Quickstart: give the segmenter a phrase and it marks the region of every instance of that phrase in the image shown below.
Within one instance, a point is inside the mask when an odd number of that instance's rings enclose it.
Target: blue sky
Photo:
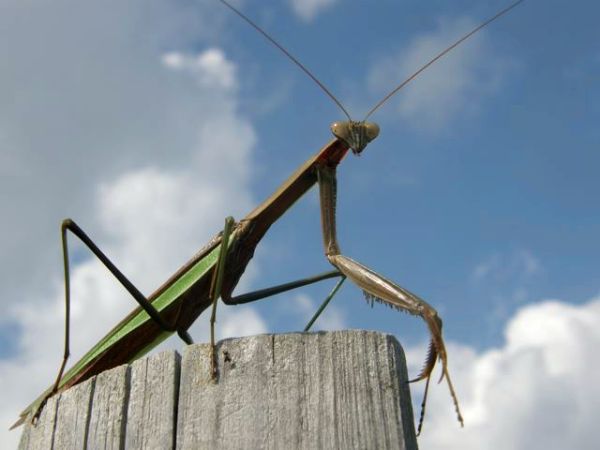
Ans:
[[[599,212],[598,206],[600,52],[596,2],[527,1],[429,69],[373,115],[382,132],[360,157],[349,157],[339,166],[339,237],[342,251],[430,301],[444,319],[452,372],[468,426],[459,430],[445,386],[433,388],[422,448],[500,448],[500,438],[510,448],[552,448],[566,445],[589,449],[600,437],[591,420],[600,410],[598,387],[577,392],[600,372],[593,345],[600,343]],[[62,351],[62,289],[58,228],[63,217],[75,218],[144,291],[150,293],[221,227],[226,214],[240,218],[268,196],[295,168],[330,140],[329,124],[344,117],[313,83],[260,36],[216,1],[159,1],[55,2],[4,0],[0,17],[0,58],[0,185],[3,316],[0,320],[0,378],[2,390],[1,430],[54,378]],[[503,1],[469,1],[248,0],[236,3],[315,73],[357,118],[426,60],[508,3]],[[312,191],[274,226],[261,245],[240,286],[241,292],[328,270],[322,249],[317,196]],[[74,356],[79,356],[135,305],[82,248],[74,247]],[[395,334],[406,349],[412,374],[420,368],[428,335],[422,321],[377,305],[371,310],[348,282],[316,327],[321,329],[366,328]],[[300,330],[332,284],[323,284],[248,307],[221,308],[220,336]],[[527,436],[544,434],[555,419],[573,430],[532,445]],[[191,331],[196,340],[206,340],[209,318],[202,316]],[[12,449],[20,432],[0,432],[0,446]],[[416,384],[412,393],[418,403],[422,387]]]

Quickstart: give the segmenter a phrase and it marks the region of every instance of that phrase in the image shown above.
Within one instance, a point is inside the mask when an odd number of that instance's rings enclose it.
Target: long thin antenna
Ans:
[[[489,19],[485,21],[441,52],[421,67],[379,101],[367,114],[363,120],[365,121],[388,100],[425,70],[459,45],[486,26],[508,12],[525,0],[517,0],[499,12]],[[221,2],[255,29],[283,53],[304,72],[327,94],[342,111],[351,122],[352,120],[350,115],[338,99],[331,93],[329,89],[314,76],[310,70],[306,67],[272,37],[249,18],[236,8],[225,0],[218,0]]]
[[[518,0],[499,12],[495,15],[478,26],[441,52],[416,71],[389,93],[369,111],[363,120],[365,120],[371,116],[374,112],[401,89],[418,76],[422,72],[456,47],[483,28],[518,5],[525,0]]]
[[[335,103],[340,108],[351,122],[352,118],[341,103],[308,69],[273,38],[249,18],[240,11],[226,1],[224,0],[220,0],[223,4],[229,8],[254,28],[273,44],[291,60],[315,82]]]

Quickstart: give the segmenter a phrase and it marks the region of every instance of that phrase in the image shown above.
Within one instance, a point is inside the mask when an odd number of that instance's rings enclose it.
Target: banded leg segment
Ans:
[[[430,332],[431,340],[428,355],[421,373],[412,381],[427,380],[427,388],[434,367],[438,359],[442,362],[442,374],[440,380],[446,378],[454,404],[458,419],[462,427],[463,421],[458,402],[448,371],[447,362],[447,355],[442,335],[442,322],[434,308],[422,299],[409,291],[399,286],[365,266],[341,254],[336,234],[336,204],[337,188],[335,167],[322,165],[317,168],[320,194],[321,215],[325,253],[331,264],[363,290],[367,299],[378,301],[423,318]],[[422,412],[418,430],[421,430],[427,394],[426,390],[422,406]]]

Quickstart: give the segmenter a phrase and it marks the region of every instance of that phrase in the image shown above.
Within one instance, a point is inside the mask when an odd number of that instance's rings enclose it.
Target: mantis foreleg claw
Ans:
[[[418,428],[419,433],[422,428],[429,384],[430,379],[437,360],[441,360],[442,368],[442,373],[440,381],[445,377],[447,381],[456,411],[458,420],[462,427],[463,421],[455,392],[448,373],[447,362],[447,355],[442,334],[442,322],[434,308],[416,295],[387,279],[365,266],[341,254],[336,235],[336,177],[335,168],[324,165],[318,167],[317,172],[320,191],[322,227],[325,252],[326,256],[330,263],[355,284],[364,291],[367,301],[376,301],[423,318],[430,332],[431,340],[427,357],[423,368],[417,377],[410,382],[426,380],[426,385]]]
[[[458,420],[463,427],[463,421],[459,406],[457,397],[450,379],[447,366],[447,355],[442,334],[442,322],[434,308],[414,294],[388,280],[370,269],[355,261],[342,255],[327,255],[330,262],[368,294],[370,299],[389,305],[395,308],[423,318],[428,326],[431,336],[429,350],[423,367],[418,376],[409,382],[426,380],[426,386],[418,429],[421,430],[427,396],[429,381],[438,358],[442,365],[442,372],[439,382],[446,378],[457,414]]]

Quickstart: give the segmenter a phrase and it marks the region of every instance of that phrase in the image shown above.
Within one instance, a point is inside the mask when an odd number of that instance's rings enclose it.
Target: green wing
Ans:
[[[98,357],[145,323],[152,319],[143,309],[138,308],[129,317],[125,319],[114,328],[91,349],[64,374],[59,385],[59,389],[64,386]],[[188,268],[152,301],[152,304],[160,313],[175,302],[214,267],[217,262],[221,249],[221,245],[216,245],[213,249]],[[130,361],[137,359],[154,348],[172,334],[171,332],[161,332],[143,348],[143,350],[131,356]],[[52,388],[50,387],[22,412],[19,419],[11,428],[15,428],[23,423],[31,412],[35,411]],[[232,240],[236,237],[234,233]]]

